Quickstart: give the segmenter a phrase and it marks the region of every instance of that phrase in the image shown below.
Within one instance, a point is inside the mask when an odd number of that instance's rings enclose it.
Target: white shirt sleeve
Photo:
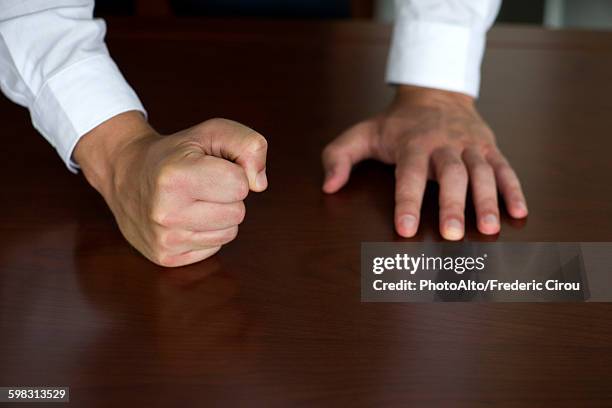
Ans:
[[[120,113],[132,110],[145,111],[135,92],[127,83],[111,58],[104,42],[106,28],[103,20],[93,19],[94,0],[0,0],[0,88],[9,99],[29,109],[34,127],[53,145],[71,171],[76,172],[78,166],[71,159],[74,148],[82,136],[103,122]]]
[[[397,19],[395,24],[387,68],[387,82],[397,84],[407,84],[465,93],[474,97],[478,96],[480,81],[480,67],[484,51],[487,31],[493,23],[501,5],[501,0],[396,0],[396,9]]]

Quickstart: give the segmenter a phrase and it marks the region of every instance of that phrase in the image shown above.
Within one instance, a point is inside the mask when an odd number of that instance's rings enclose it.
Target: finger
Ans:
[[[259,192],[267,189],[266,163],[267,149],[267,141],[262,135],[252,129],[237,122],[225,119],[213,119],[203,123],[194,129],[200,131],[204,148],[207,154],[228,159],[235,162],[244,168],[251,190]]]
[[[400,155],[395,171],[396,175],[395,200],[395,224],[398,234],[404,237],[411,237],[415,235],[419,226],[420,213],[423,196],[426,186],[428,170],[428,163],[429,157],[425,152],[413,149],[408,151],[404,154]]]
[[[183,253],[176,254],[170,255],[165,255],[153,260],[156,263],[161,266],[168,267],[178,267],[187,265],[195,263],[203,260],[212,256],[221,249],[221,245],[216,247],[208,248],[199,250],[187,251]]]
[[[494,171],[478,150],[473,148],[469,148],[464,151],[463,156],[464,161],[467,166],[470,179],[470,183],[472,195],[477,217],[477,225],[480,232],[484,234],[494,234],[498,233],[500,228],[499,217],[499,211],[497,197],[497,190]]]
[[[238,233],[239,227],[236,225],[221,230],[198,232],[193,232],[189,231],[186,240],[194,249],[202,249],[224,245],[234,240]]]
[[[376,131],[376,125],[374,121],[367,121],[356,125],[344,132],[326,147],[322,154],[322,158],[325,174],[325,178],[323,186],[323,191],[327,193],[334,193],[344,186],[349,178],[351,169],[354,164],[371,156],[370,141]]]
[[[505,202],[509,213],[514,218],[525,218],[528,214],[528,210],[525,197],[519,180],[515,172],[502,154],[498,151],[493,151],[487,157],[488,161],[494,169],[496,180]]]
[[[458,240],[462,238],[464,234],[464,215],[468,178],[467,171],[459,153],[450,148],[442,148],[435,151],[432,156],[432,160],[437,180],[439,184],[440,230],[441,234],[445,239],[452,240]]]
[[[246,211],[245,206],[243,201],[223,204],[219,203],[200,201],[196,201],[184,208],[170,212],[162,219],[154,220],[161,226],[172,229],[179,229],[196,232],[220,230],[232,227],[240,224],[244,219]]]
[[[236,238],[238,231],[238,226],[232,226],[232,227],[220,230],[200,232],[196,232],[184,230],[179,230],[161,229],[157,234],[156,238],[157,242],[152,246],[161,254],[178,254],[190,251],[206,249],[223,245],[231,241]]]
[[[160,190],[159,199],[159,208],[181,208],[185,206],[185,199],[192,201],[197,200],[220,203],[231,203],[244,200],[249,193],[249,183],[244,169],[239,165],[230,161],[195,151],[178,162],[172,164],[161,170],[158,181]]]

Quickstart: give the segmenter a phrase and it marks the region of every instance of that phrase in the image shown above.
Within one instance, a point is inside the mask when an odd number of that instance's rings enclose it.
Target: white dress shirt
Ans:
[[[0,87],[8,98],[29,109],[34,127],[54,146],[71,171],[75,171],[78,167],[71,158],[73,150],[81,136],[117,114],[131,110],[145,111],[136,94],[123,77],[110,56],[104,42],[106,27],[101,19],[92,19],[94,0],[0,0]]]
[[[396,11],[397,15],[387,69],[387,81],[396,84],[408,84],[465,93],[474,97],[478,96],[480,80],[480,68],[484,51],[487,31],[493,23],[501,5],[501,0],[396,0]]]
[[[94,0],[0,0],[0,88],[9,99],[29,109],[34,127],[53,145],[70,170],[75,171],[79,168],[71,158],[78,139],[103,122],[120,113],[132,110],[146,112],[136,94],[124,78],[110,56],[104,42],[106,27],[102,20],[93,18]],[[390,83],[407,84],[457,91],[476,96],[479,88],[479,73],[486,33],[497,13],[501,0],[397,0],[397,18],[388,62],[387,79]]]

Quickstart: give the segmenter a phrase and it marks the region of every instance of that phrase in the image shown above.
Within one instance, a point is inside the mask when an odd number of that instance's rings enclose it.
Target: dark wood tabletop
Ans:
[[[71,386],[71,406],[93,407],[224,406],[358,406],[513,407],[532,406],[579,407],[612,406],[612,304],[453,304],[364,303],[360,301],[359,243],[367,241],[402,241],[393,230],[393,168],[371,161],[357,167],[347,187],[331,197],[321,193],[320,150],[342,129],[384,107],[393,93],[383,82],[390,27],[364,22],[329,22],[209,20],[116,20],[109,21],[108,48],[141,97],[155,127],[169,133],[212,117],[229,117],[255,128],[269,139],[269,191],[247,198],[247,216],[237,239],[208,260],[188,267],[164,270],[141,257],[122,237],[101,197],[81,177],[70,174],[52,148],[32,128],[26,110],[0,99],[2,147],[0,167],[0,386]],[[490,34],[479,107],[522,180],[530,208],[529,219],[518,222],[503,216],[501,234],[488,238],[476,232],[473,213],[468,214],[467,240],[516,241],[612,241],[612,33],[554,32],[531,28],[495,27]],[[422,224],[415,241],[441,239],[437,231],[436,186],[428,186]]]

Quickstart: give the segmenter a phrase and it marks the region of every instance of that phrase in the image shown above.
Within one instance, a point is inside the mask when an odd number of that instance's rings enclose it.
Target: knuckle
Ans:
[[[248,180],[245,173],[243,169],[237,165],[230,165],[225,173],[226,186],[231,186],[231,190],[234,194],[233,199],[235,201],[239,201],[244,200],[247,196],[249,192],[249,187]]]
[[[518,194],[523,194],[522,190],[522,186],[520,180],[517,178],[515,178],[515,181],[513,185],[512,186],[512,190],[516,192]]]
[[[498,175],[500,178],[508,180],[514,187],[518,184],[518,180],[516,179],[515,174],[511,167],[508,165],[503,165],[498,168]]]
[[[177,258],[170,253],[165,251],[161,252],[157,253],[154,257],[153,261],[157,264],[164,267],[174,267],[178,266]]]
[[[226,230],[222,236],[220,242],[221,244],[225,244],[232,241],[237,237],[238,231],[238,226],[236,226]]]
[[[394,173],[396,179],[400,179],[401,178],[405,181],[407,178],[409,174],[410,176],[413,172],[410,168],[409,166],[404,166],[403,168],[399,166],[395,166]]]
[[[482,153],[483,157],[488,158],[494,155],[502,155],[495,143],[494,142],[492,143],[487,143],[482,146],[481,145],[480,152]]]
[[[420,185],[427,176],[427,169],[411,163],[403,166],[399,166],[399,165],[395,167],[395,177],[399,184],[399,186],[412,185]]]
[[[236,164],[230,163],[227,169],[227,175],[231,180],[232,181],[240,182],[246,180],[246,176],[244,171],[243,168]]]
[[[251,151],[256,152],[263,151],[267,150],[268,146],[268,143],[264,136],[255,131],[252,131],[251,138],[249,145]]]
[[[406,213],[406,212],[414,214],[419,212],[419,208],[420,206],[419,202],[411,198],[404,199],[400,199],[396,200],[396,205],[395,207],[396,213]]]
[[[473,173],[478,176],[489,176],[493,174],[492,168],[486,163],[486,162],[482,161],[481,162],[477,162],[473,167]]]
[[[243,179],[241,179],[236,185],[236,194],[235,201],[241,201],[245,199],[248,195],[249,191],[249,187],[248,182]]]
[[[211,257],[221,249],[222,245],[215,245],[207,249],[209,250],[205,252],[200,255],[195,259],[194,258],[193,262],[198,262],[206,259]]]
[[[215,234],[215,235],[207,238],[203,243],[208,246],[220,246],[228,243],[235,239],[238,233],[238,226],[233,226],[235,227],[228,228]]]
[[[468,177],[468,173],[466,167],[461,164],[454,167],[453,172],[458,177],[462,177],[460,178],[467,179]]]
[[[156,234],[155,240],[155,246],[161,251],[167,251],[172,249],[178,245],[182,242],[182,240],[179,234],[173,231],[161,231]]]
[[[159,191],[166,191],[171,189],[175,187],[180,184],[181,180],[181,171],[175,166],[169,165],[165,165],[160,168],[156,180],[156,186]]]
[[[173,262],[174,260],[172,255],[170,251],[157,247],[155,247],[151,253],[149,259],[159,266],[169,267],[173,266]]]
[[[407,180],[402,183],[396,186],[395,196],[397,202],[416,202],[419,195],[418,191],[413,188],[414,182],[410,184]]]
[[[476,206],[479,209],[483,211],[490,211],[494,210],[497,211],[498,207],[497,199],[493,197],[483,197],[477,201]]]
[[[167,212],[163,209],[159,207],[153,207],[150,211],[149,218],[155,223],[160,225],[164,225],[167,221]]]
[[[524,196],[521,188],[519,184],[515,186],[511,186],[509,190],[509,198],[510,196],[512,200],[517,200],[524,201]]]
[[[414,152],[417,153],[422,153],[426,151],[426,140],[422,137],[412,137],[405,141],[402,146],[402,153]]]
[[[246,207],[242,201],[241,201],[233,208],[231,217],[230,218],[236,225],[240,224],[244,221],[246,214]]]
[[[449,199],[440,204],[443,211],[449,214],[453,214],[463,216],[463,214],[465,206],[463,202],[457,200],[451,199]]]
[[[503,165],[508,163],[507,159],[497,146],[492,146],[492,147],[485,151],[484,155],[486,159],[487,160],[494,163],[498,163]]]
[[[447,173],[448,174],[462,177],[467,176],[467,172],[464,165],[461,161],[455,159],[451,159],[446,161],[442,163],[441,168],[441,173],[443,174]]]
[[[160,206],[156,206],[151,209],[150,214],[150,219],[155,223],[159,225],[167,227],[171,227],[174,222],[172,213],[165,208]]]
[[[332,142],[325,147],[322,152],[322,157],[325,159],[329,159],[334,157],[340,154],[340,149],[338,145],[333,142]]]
[[[215,253],[220,250],[222,246],[221,245],[217,245],[210,248],[210,250],[211,254],[206,255],[203,259],[205,259],[211,256]]]
[[[215,117],[205,121],[200,125],[204,126],[217,127],[222,126],[224,127],[229,125],[233,125],[237,122],[224,118],[219,117]]]

